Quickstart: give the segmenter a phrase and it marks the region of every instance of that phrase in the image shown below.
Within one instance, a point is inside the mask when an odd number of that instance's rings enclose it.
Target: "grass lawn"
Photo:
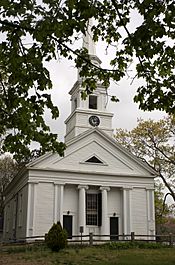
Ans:
[[[0,264],[3,265],[51,265],[49,264],[58,265],[94,265],[92,264],[101,265],[165,265],[175,265],[175,248],[149,249],[120,249],[122,250],[110,249],[102,246],[98,247],[97,246],[91,247],[70,247],[61,251],[57,253],[52,252],[44,246],[33,246],[27,247],[23,246],[15,247],[5,247],[1,248],[0,253]]]

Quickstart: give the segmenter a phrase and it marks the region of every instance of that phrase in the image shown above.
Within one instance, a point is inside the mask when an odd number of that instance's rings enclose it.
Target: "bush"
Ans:
[[[104,245],[101,246],[104,247],[107,249],[115,250],[126,249],[137,249],[135,248],[144,249],[155,249],[166,248],[170,247],[168,245],[164,245],[160,243],[152,242],[154,243],[148,242],[138,242],[134,241],[136,242],[113,242],[107,243]]]
[[[45,235],[45,241],[48,247],[53,251],[59,251],[60,249],[64,249],[67,245],[67,233],[62,227],[60,222],[57,222],[57,224],[53,224],[53,225],[50,229],[48,233],[48,234]]]

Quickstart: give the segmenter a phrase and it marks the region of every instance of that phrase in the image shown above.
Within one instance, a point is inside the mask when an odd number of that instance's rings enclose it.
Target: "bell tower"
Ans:
[[[84,100],[81,97],[81,93],[84,89],[82,86],[82,80],[80,76],[78,70],[78,76],[77,80],[72,88],[69,93],[71,96],[71,113],[65,121],[66,127],[65,143],[67,142],[76,136],[91,128],[97,127],[112,137],[112,120],[113,114],[106,111],[106,107],[107,97],[106,91],[106,87],[102,86],[97,80],[97,87],[95,91],[91,94]],[[100,68],[101,60],[97,57],[96,53],[95,44],[92,38],[92,34],[91,30],[92,24],[92,19],[89,19],[88,25],[86,34],[83,39],[83,47],[87,49],[91,62]]]

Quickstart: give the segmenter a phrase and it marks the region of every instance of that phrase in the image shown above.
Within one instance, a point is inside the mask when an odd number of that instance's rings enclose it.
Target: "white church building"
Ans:
[[[4,241],[33,237],[44,236],[55,222],[60,221],[63,226],[68,232],[70,238],[74,235],[80,235],[80,230],[85,234],[93,233],[97,235],[127,235],[134,231],[136,235],[155,235],[154,192],[154,178],[156,175],[155,171],[148,165],[133,155],[116,142],[113,137],[112,122],[113,114],[108,112],[106,108],[106,88],[99,83],[93,94],[88,96],[86,100],[81,100],[82,82],[80,76],[70,91],[71,101],[71,113],[65,122],[66,126],[65,142],[67,146],[64,157],[60,157],[58,154],[48,153],[26,165],[24,169],[14,178],[5,191],[4,229],[3,236]],[[101,60],[96,56],[94,43],[92,41],[88,33],[84,40],[84,46],[88,49],[92,62],[100,66]]]

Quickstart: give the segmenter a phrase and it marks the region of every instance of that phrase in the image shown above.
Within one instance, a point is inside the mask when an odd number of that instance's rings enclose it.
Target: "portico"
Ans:
[[[77,208],[77,212],[73,209],[71,207],[67,208],[67,203],[64,204],[63,200],[63,207],[63,216],[67,215],[72,216],[72,223],[74,223],[74,220],[78,220],[77,227],[72,229],[73,233],[77,235],[81,232],[85,235],[91,232],[101,235],[110,235],[110,217],[113,217],[114,211],[116,215],[117,214],[116,218],[122,220],[122,209],[121,205],[122,201],[121,193],[121,189],[117,187],[113,187],[113,193],[115,190],[115,194],[118,190],[118,197],[116,197],[116,201],[108,201],[108,194],[110,191],[110,186],[81,185],[83,184],[75,186],[78,188],[74,187],[75,193],[74,195],[78,202],[77,203],[78,207]],[[65,185],[64,190],[72,190],[70,185]],[[109,203],[113,208],[113,212],[109,212]],[[117,229],[120,230],[123,225],[122,222]],[[68,197],[64,199],[68,202]],[[66,191],[67,195],[70,192]],[[77,190],[77,196],[75,195]]]

